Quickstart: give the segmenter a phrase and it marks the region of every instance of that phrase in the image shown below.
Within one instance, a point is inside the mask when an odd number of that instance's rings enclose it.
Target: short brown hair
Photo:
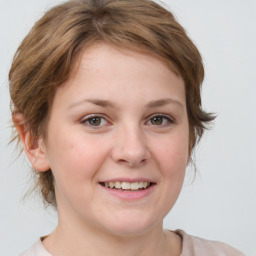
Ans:
[[[15,55],[9,74],[10,91],[12,103],[12,112],[23,114],[31,132],[35,138],[44,136],[52,102],[57,88],[69,78],[77,58],[82,51],[86,47],[98,41],[119,47],[142,50],[159,57],[171,64],[173,70],[182,77],[185,83],[187,109],[190,132],[190,152],[200,139],[207,124],[214,119],[212,115],[203,111],[201,105],[200,89],[204,76],[204,70],[200,54],[196,47],[186,34],[183,28],[175,19],[172,13],[153,1],[146,0],[71,0],[50,9],[34,26],[19,47]],[[51,170],[44,172],[39,172],[39,186],[44,200],[50,204],[55,205],[54,179]],[[17,132],[13,139],[19,140]]]

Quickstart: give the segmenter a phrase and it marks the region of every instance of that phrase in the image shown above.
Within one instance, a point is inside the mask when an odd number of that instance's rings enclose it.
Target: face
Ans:
[[[73,225],[81,226],[119,235],[129,235],[142,233],[162,225],[163,218],[173,206],[180,192],[188,160],[189,134],[184,85],[182,78],[176,75],[160,60],[154,57],[137,52],[117,49],[103,44],[98,44],[87,48],[82,54],[77,72],[56,92],[51,111],[47,131],[47,137],[44,143],[45,160],[51,169],[55,178],[55,188],[60,222],[66,219]]]

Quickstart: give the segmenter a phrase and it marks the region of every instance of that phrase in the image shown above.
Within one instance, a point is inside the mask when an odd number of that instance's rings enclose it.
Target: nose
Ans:
[[[118,134],[115,138],[114,145],[112,149],[112,159],[117,163],[126,165],[130,167],[136,167],[141,166],[141,165],[146,163],[151,157],[151,156],[147,143],[146,139],[143,135],[143,134],[138,127],[137,128],[123,129]]]

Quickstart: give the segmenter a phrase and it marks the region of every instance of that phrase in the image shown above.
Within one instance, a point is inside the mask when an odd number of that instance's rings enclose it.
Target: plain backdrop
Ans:
[[[175,206],[164,222],[165,227],[171,229],[184,229],[187,233],[213,240],[221,240],[241,250],[249,256],[256,256],[256,113],[256,0],[170,0],[163,3],[173,12],[198,47],[204,59],[206,75],[202,90],[203,106],[208,111],[217,113],[218,117],[212,130],[206,133],[196,151],[195,160],[198,170],[193,183],[193,170],[189,167],[187,171],[187,177],[181,194]],[[30,184],[28,163],[23,156],[17,160],[13,145],[8,146],[8,141],[10,137],[10,119],[8,85],[8,72],[14,54],[18,46],[33,24],[48,8],[61,1],[53,0],[8,0],[0,0],[0,140],[0,256],[15,256],[28,247],[41,236],[49,233],[56,225],[56,214],[52,209],[45,210],[38,196],[25,203],[22,199]]]

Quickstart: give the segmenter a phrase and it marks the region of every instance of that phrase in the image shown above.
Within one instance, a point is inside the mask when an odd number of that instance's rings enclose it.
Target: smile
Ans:
[[[100,186],[101,185],[108,188],[120,190],[128,190],[132,191],[143,190],[149,188],[154,183],[144,181],[132,182],[128,182],[115,181],[111,182],[100,182]]]

